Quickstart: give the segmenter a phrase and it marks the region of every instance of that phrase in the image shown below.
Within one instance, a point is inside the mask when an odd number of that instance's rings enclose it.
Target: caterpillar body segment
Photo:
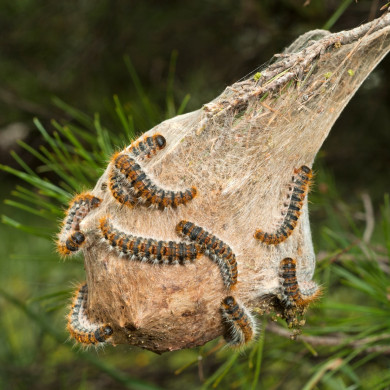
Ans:
[[[296,260],[289,258],[284,258],[280,264],[280,271],[282,299],[286,306],[296,306],[302,308],[308,306],[312,302],[318,299],[321,295],[321,288],[314,282],[305,282],[300,285],[298,282],[296,272]]]
[[[101,203],[101,199],[92,195],[88,193],[83,193],[78,195],[71,201],[64,220],[63,224],[63,228],[61,234],[65,234],[70,231],[76,231],[80,229],[80,224],[83,219],[87,216],[90,211],[98,207]]]
[[[160,134],[154,134],[156,135],[145,137],[139,141],[134,142],[128,147],[126,151],[130,154],[135,157],[145,157],[149,158],[160,150],[166,147],[166,139]]]
[[[154,183],[147,175],[130,152],[121,152],[114,155],[112,161],[112,165],[110,173],[109,186],[114,197],[122,204],[127,204],[122,199],[124,193],[132,192],[134,198],[140,203],[148,205],[153,205],[162,208],[171,207],[175,207],[186,204],[197,195],[196,187],[192,187],[183,191],[179,191],[165,190]]]
[[[219,267],[225,285],[231,289],[237,284],[238,273],[236,257],[231,248],[225,243],[214,235],[208,232],[201,227],[191,222],[183,220],[176,227],[176,231],[178,235],[188,238],[189,240],[197,242],[204,250],[205,254],[209,256]]]
[[[112,196],[122,205],[126,205],[128,207],[133,207],[136,205],[137,201],[133,191],[126,178],[123,174],[114,167],[110,170],[109,177],[109,187],[111,191]]]
[[[201,255],[202,250],[200,246],[196,244],[187,244],[183,242],[163,241],[154,239],[135,236],[122,232],[114,227],[108,217],[101,218],[99,227],[104,240],[107,242],[111,249],[115,250],[120,256],[124,256],[132,260],[136,260],[156,264],[184,264],[188,262],[192,262]]]
[[[228,296],[222,301],[221,310],[224,323],[226,326],[226,331],[224,337],[229,346],[235,348],[239,348],[248,345],[255,338],[257,330],[256,322],[253,316],[243,305],[239,304],[233,296]]]
[[[272,233],[267,233],[260,229],[256,230],[254,234],[254,238],[268,245],[277,245],[283,242],[291,235],[297,224],[300,216],[304,201],[310,188],[313,176],[312,170],[305,165],[294,171],[295,174],[293,182],[293,187],[287,211],[283,221],[277,230]]]
[[[64,243],[60,241],[57,242],[57,250],[60,255],[67,256],[78,251],[85,240],[85,234],[80,231],[76,231],[68,236],[68,237]]]
[[[71,201],[64,220],[62,228],[58,236],[57,245],[57,252],[63,256],[68,256],[77,252],[85,241],[85,234],[80,229],[80,224],[89,213],[101,204],[101,199],[88,193],[83,193],[78,195]]]
[[[162,208],[170,207],[175,208],[181,205],[185,205],[194,198],[197,194],[197,190],[194,186],[184,191],[178,191],[164,190],[160,188],[153,184],[150,180],[146,180],[146,181],[138,185],[139,188],[137,192],[138,197],[141,201],[147,205],[153,205]]]
[[[91,322],[88,318],[85,310],[87,301],[88,289],[87,284],[84,284],[77,290],[71,306],[71,310],[69,314],[67,328],[71,338],[75,340],[79,343],[85,346],[96,345],[105,343],[109,339],[113,333],[112,328],[108,325],[98,325]]]

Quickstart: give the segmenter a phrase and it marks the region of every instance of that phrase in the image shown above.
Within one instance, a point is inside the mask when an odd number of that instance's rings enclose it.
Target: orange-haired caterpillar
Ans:
[[[188,244],[180,242],[166,241],[157,240],[150,238],[139,237],[127,234],[113,227],[108,217],[104,217],[100,219],[100,230],[104,238],[108,243],[110,247],[116,251],[121,256],[125,256],[131,259],[156,264],[183,264],[194,260],[201,254],[201,246],[194,244]]]
[[[69,314],[67,328],[70,334],[70,336],[78,342],[86,346],[104,343],[112,335],[113,331],[111,327],[107,325],[102,325],[100,326],[93,323],[87,317],[85,310],[87,299],[88,289],[87,284],[83,284],[76,292],[72,303],[71,310]]]
[[[292,306],[305,307],[315,300],[318,299],[321,294],[321,290],[315,282],[304,282],[301,287],[297,280],[296,271],[296,260],[289,258],[284,258],[280,264],[280,272],[282,296],[282,300],[286,306]]]
[[[83,232],[80,231],[80,222],[88,215],[90,211],[98,207],[102,200],[88,193],[83,193],[78,195],[71,201],[64,220],[62,229],[58,236],[57,246],[57,250],[61,255],[66,256],[78,251],[85,240],[85,236]]]
[[[120,204],[125,205],[129,207],[133,207],[137,202],[137,201],[131,188],[127,181],[125,176],[119,172],[114,168],[112,168],[109,173],[109,187],[113,196]]]
[[[204,248],[205,254],[209,256],[219,267],[224,283],[228,288],[232,288],[237,282],[237,278],[238,274],[236,258],[235,255],[229,246],[220,239],[191,222],[183,220],[176,227],[176,232],[180,235],[188,238],[193,241],[197,242],[200,246]]]
[[[72,230],[76,231],[79,230],[79,224],[86,216],[91,210],[99,206],[102,200],[88,193],[81,193],[74,198],[70,203],[67,213],[63,223],[63,228],[65,232]]]
[[[226,342],[232,347],[241,347],[248,344],[255,338],[256,332],[256,321],[246,308],[238,304],[236,300],[233,296],[227,296],[222,302],[221,309],[224,322],[227,327],[227,331],[224,336]]]
[[[109,176],[109,185],[112,193],[115,199],[122,204],[126,204],[131,207],[134,203],[134,198],[147,205],[154,205],[161,208],[170,207],[175,207],[187,203],[196,196],[197,192],[195,187],[185,190],[184,192],[180,191],[165,190],[152,183],[150,179],[129,152],[121,152],[114,155],[112,159],[112,165]]]
[[[131,154],[136,157],[146,157],[150,158],[153,155],[159,150],[165,148],[166,144],[166,139],[160,134],[156,134],[149,137],[144,137],[144,139],[139,141],[133,142],[126,150],[126,152]]]
[[[64,243],[60,241],[57,242],[57,250],[59,254],[65,256],[69,255],[78,251],[85,240],[85,234],[80,231],[76,231],[68,236]]]
[[[132,207],[138,202],[134,194],[134,191],[126,176],[113,167],[109,173],[109,187],[113,196],[119,203]],[[134,158],[138,157],[142,158],[147,156],[149,158],[165,147],[166,141],[164,137],[160,134],[157,134],[150,137],[146,137],[142,140],[134,142],[127,148],[123,151],[114,155],[112,159],[114,161],[116,157],[124,153],[128,154]]]
[[[273,233],[267,233],[259,229],[254,233],[254,238],[259,240],[269,245],[272,244],[277,245],[286,240],[292,233],[298,222],[304,200],[309,190],[312,178],[313,176],[312,171],[308,166],[303,166],[296,170],[295,171],[295,175],[293,183],[293,189],[285,218],[279,228]]]

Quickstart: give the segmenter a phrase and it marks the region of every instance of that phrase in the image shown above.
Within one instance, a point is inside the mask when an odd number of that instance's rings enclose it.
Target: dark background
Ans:
[[[180,102],[187,93],[192,95],[186,110],[196,109],[216,96],[228,85],[236,81],[270,59],[274,53],[279,52],[299,35],[309,30],[332,24],[330,19],[340,5],[346,6],[338,20],[331,27],[331,31],[353,28],[379,15],[384,1],[310,1],[306,7],[303,1],[229,1],[225,0],[173,1],[35,1],[2,2],[0,17],[0,75],[0,133],[12,123],[21,122],[27,126],[30,132],[29,142],[36,144],[31,118],[36,115],[43,121],[66,116],[51,103],[53,95],[91,115],[100,112],[107,126],[115,127],[107,113],[112,104],[112,95],[117,94],[123,102],[135,106],[139,104],[134,85],[131,81],[123,57],[128,56],[132,62],[148,95],[157,103],[163,105],[168,79],[171,54],[177,55],[174,90],[175,98]],[[388,108],[390,101],[389,58],[386,58],[368,79],[337,122],[322,150],[326,163],[336,174],[341,184],[347,184],[347,193],[370,187],[376,200],[385,191],[383,177],[390,177],[390,116]],[[139,131],[147,130],[147,123],[139,125]],[[1,160],[9,163],[6,153],[2,153]]]
[[[144,1],[84,0],[74,1],[0,0],[0,163],[20,168],[8,152],[15,149],[32,169],[40,168],[41,163],[16,144],[21,139],[36,148],[44,142],[31,121],[37,116],[49,132],[53,129],[51,119],[65,121],[71,118],[52,101],[56,97],[91,116],[98,112],[104,125],[115,133],[122,131],[113,114],[113,94],[118,95],[123,105],[146,115],[124,57],[131,60],[147,96],[158,108],[158,122],[167,116],[166,101],[173,68],[172,58],[177,58],[173,94],[178,106],[187,94],[191,95],[186,111],[197,109],[218,95],[225,87],[252,72],[306,31],[327,26],[334,32],[355,27],[380,15],[379,9],[387,1],[319,0],[252,0],[236,1],[220,0]],[[0,388],[13,389],[123,389],[125,382],[114,368],[132,377],[167,388],[197,388],[230,358],[230,353],[208,356],[201,370],[195,363],[178,375],[173,373],[191,361],[197,362],[199,350],[187,350],[159,356],[126,346],[109,347],[104,351],[85,355],[76,349],[71,350],[64,330],[68,299],[75,287],[68,281],[81,281],[85,276],[81,259],[62,262],[54,252],[52,242],[32,236],[6,225],[0,225],[0,286],[26,305],[22,311],[11,300],[0,299]],[[312,195],[311,215],[316,253],[341,250],[343,243],[325,247],[319,237],[337,217],[322,205],[327,201],[334,203],[325,187],[334,185],[343,201],[354,210],[362,210],[360,194],[366,191],[373,201],[376,217],[384,194],[389,191],[390,165],[390,56],[386,57],[361,87],[336,123],[319,154],[315,167],[320,190]],[[274,389],[301,388],[326,353],[317,358],[304,356],[303,345],[266,333],[263,384],[272,383]],[[321,282],[327,287],[326,296],[335,295],[342,302],[350,300],[357,304],[365,303],[360,296],[340,288],[340,283],[329,277],[327,264],[319,263]],[[30,214],[1,203],[0,212],[26,224],[45,228],[44,222]],[[239,372],[234,383],[228,375],[220,387],[240,388],[237,380],[249,370],[248,355],[243,355],[231,369]],[[22,182],[0,170],[0,199],[12,198],[11,190]],[[370,367],[370,377],[380,378],[390,361],[380,357]],[[136,122],[137,131],[142,132],[155,125],[156,118],[140,117]],[[59,336],[51,335],[42,319],[47,317],[58,330]],[[39,314],[34,322],[23,311],[33,308]],[[328,314],[323,323],[330,328],[335,315]],[[368,374],[357,366],[356,372],[364,379]],[[148,389],[131,383],[126,387]],[[59,179],[48,172],[46,176],[55,181]],[[205,352],[213,348],[213,342],[206,345]],[[342,208],[335,207],[334,214],[341,214]],[[330,384],[326,389],[344,388]],[[53,303],[49,294],[59,297]],[[316,197],[326,201],[315,203]],[[323,318],[316,318],[321,327]]]

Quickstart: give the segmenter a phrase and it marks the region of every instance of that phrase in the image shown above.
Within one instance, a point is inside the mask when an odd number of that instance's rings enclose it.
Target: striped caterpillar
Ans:
[[[104,217],[100,219],[100,230],[102,235],[112,249],[116,251],[118,255],[127,257],[132,260],[136,260],[156,264],[183,264],[194,261],[199,256],[202,251],[200,246],[196,244],[188,244],[180,242],[166,241],[157,240],[150,238],[139,237],[127,234],[113,227],[108,217]]]
[[[136,157],[146,157],[150,158],[152,155],[156,154],[158,150],[165,148],[166,144],[166,139],[160,134],[156,134],[150,137],[144,137],[144,139],[133,143],[127,148],[126,152]]]
[[[156,206],[160,208],[173,207],[186,204],[196,196],[197,192],[195,187],[182,191],[165,190],[154,184],[136,161],[136,157],[145,156],[149,156],[165,146],[166,142],[164,137],[160,135],[151,137],[147,137],[142,141],[130,146],[127,150],[114,154],[111,161],[112,164],[109,175],[109,186],[114,197],[119,203],[132,207],[138,202],[147,206],[152,205]],[[155,141],[148,141],[153,138]]]
[[[113,331],[111,327],[107,325],[97,325],[91,322],[88,318],[85,311],[87,301],[88,289],[87,284],[83,284],[78,289],[75,294],[72,304],[70,313],[69,314],[67,328],[70,334],[70,336],[78,342],[86,346],[105,343],[110,338],[113,333]]]
[[[254,233],[254,238],[263,242],[268,245],[277,245],[286,240],[292,233],[298,222],[299,217],[301,213],[301,209],[303,205],[303,202],[309,190],[313,175],[311,170],[308,166],[303,166],[295,170],[295,176],[293,182],[293,188],[289,204],[285,218],[278,229],[273,233],[267,233],[259,229]]]
[[[120,204],[125,205],[129,207],[133,207],[137,202],[137,200],[132,190],[127,181],[126,177],[119,172],[117,172],[115,168],[111,168],[109,175],[108,184],[110,189],[113,196]]]
[[[321,290],[317,284],[312,281],[299,284],[296,275],[296,260],[289,258],[284,258],[280,264],[280,272],[282,296],[283,303],[287,306],[295,306],[303,308],[319,298],[321,294]]]
[[[80,229],[80,223],[91,211],[99,206],[102,200],[88,193],[83,193],[76,196],[70,203],[61,231],[58,236],[57,247],[58,253],[64,256],[67,256],[78,251],[85,240],[85,235]]]
[[[137,202],[136,198],[130,184],[129,184],[126,176],[113,167],[109,174],[109,187],[114,198],[120,203],[129,207],[133,207]],[[142,140],[133,143],[126,149],[120,153],[113,154],[112,162],[122,153],[127,153],[132,156],[142,158],[147,157],[149,158],[158,152],[156,151],[163,149],[166,145],[166,141],[162,135],[158,134],[150,137],[146,137]]]
[[[138,202],[131,187],[128,182],[127,178],[114,167],[110,170],[108,182],[112,195],[120,204],[123,204],[129,207],[132,207]],[[142,158],[147,157],[149,158],[160,150],[165,148],[166,142],[165,138],[160,134],[156,134],[151,137],[146,137],[142,140],[133,143],[126,149],[120,153],[113,154],[112,162],[122,153],[127,153],[132,156]]]
[[[183,220],[176,227],[176,231],[178,235],[189,238],[189,239],[198,243],[204,250],[206,255],[208,255],[219,267],[224,283],[228,288],[232,288],[236,285],[238,273],[236,259],[235,255],[229,246],[220,239],[191,222]]]
[[[227,296],[222,302],[221,306],[222,316],[226,326],[227,326],[227,331],[224,337],[230,347],[242,347],[248,344],[255,338],[256,332],[256,323],[255,319],[244,306],[240,305],[233,296]]]

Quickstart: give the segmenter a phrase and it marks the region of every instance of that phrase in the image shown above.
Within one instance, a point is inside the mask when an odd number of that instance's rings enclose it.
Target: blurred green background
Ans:
[[[310,199],[314,242],[319,261],[316,278],[325,287],[325,297],[309,314],[304,334],[314,338],[295,342],[273,333],[271,327],[250,350],[240,355],[218,347],[218,339],[199,349],[176,352],[160,356],[131,347],[119,346],[97,351],[81,351],[66,339],[65,322],[68,301],[74,284],[85,279],[82,258],[77,258],[64,262],[55,254],[53,243],[46,238],[54,237],[64,204],[73,193],[91,185],[99,175],[111,150],[128,142],[133,131],[139,134],[166,118],[198,108],[215,97],[228,85],[240,79],[279,52],[299,35],[311,29],[326,28],[335,31],[352,28],[380,15],[384,1],[292,1],[224,1],[63,1],[0,1],[0,163],[19,170],[21,161],[11,155],[14,150],[31,170],[64,190],[40,199],[37,189],[12,174],[10,168],[0,171],[3,222],[0,226],[0,388],[9,389],[150,389],[245,388],[278,389],[388,389],[390,385],[390,305],[389,298],[390,208],[388,199],[390,171],[390,57],[385,58],[360,89],[337,122],[316,161],[317,182]],[[75,183],[66,181],[52,165],[54,130],[61,136],[58,144],[78,156],[55,161],[61,172],[74,172]],[[73,145],[67,129],[81,142],[82,146]],[[367,241],[367,221],[373,222],[373,232]],[[52,164],[45,163],[33,150],[39,150]],[[335,345],[327,343],[325,337],[335,337]]]

